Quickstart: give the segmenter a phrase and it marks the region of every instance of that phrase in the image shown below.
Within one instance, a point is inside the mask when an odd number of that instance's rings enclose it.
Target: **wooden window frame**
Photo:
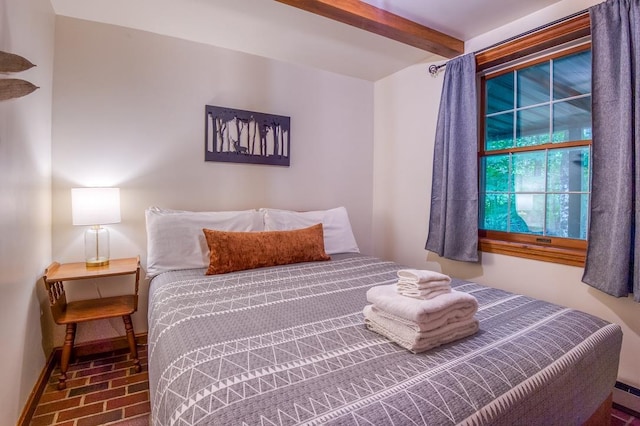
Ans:
[[[478,235],[478,247],[480,251],[574,266],[584,266],[588,242],[585,240],[485,230],[480,229]],[[476,67],[479,72],[544,51],[586,37],[590,35],[590,20],[588,12],[535,32],[481,52],[476,55]],[[524,147],[518,150],[526,150],[590,145],[591,141],[574,141],[561,144],[546,144],[533,147]],[[590,43],[545,56],[539,60],[540,62],[566,55],[590,48]],[[481,115],[479,137],[479,161],[484,152],[484,101],[481,107]],[[485,99],[483,78],[481,86],[481,100]],[[534,65],[536,61],[528,61],[527,66]],[[508,72],[516,67],[512,67],[503,71]],[[491,154],[501,153],[495,149]]]

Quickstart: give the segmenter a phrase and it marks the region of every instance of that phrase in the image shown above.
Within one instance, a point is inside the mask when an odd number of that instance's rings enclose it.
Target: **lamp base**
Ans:
[[[87,259],[85,263],[86,267],[94,267],[105,266],[109,264],[109,259],[99,258],[101,259]]]
[[[108,265],[110,256],[109,253],[109,234],[108,230],[98,225],[88,228],[85,234],[85,262],[87,267],[95,267]]]

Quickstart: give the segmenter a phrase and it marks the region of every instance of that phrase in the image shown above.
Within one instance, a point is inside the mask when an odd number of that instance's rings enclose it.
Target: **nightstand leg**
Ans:
[[[141,367],[140,362],[138,356],[134,332],[130,316],[126,314],[123,318],[124,323],[131,355],[133,359],[134,368],[136,372],[141,372]]]
[[[66,327],[66,333],[61,357],[60,366],[61,373],[59,379],[58,390],[62,390],[66,388],[66,381],[67,377],[66,375],[68,368],[70,358],[75,336],[76,328],[76,323],[69,323]]]

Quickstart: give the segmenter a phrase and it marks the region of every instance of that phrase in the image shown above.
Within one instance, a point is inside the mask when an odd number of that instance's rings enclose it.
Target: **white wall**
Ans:
[[[428,210],[430,206],[430,187],[433,157],[433,142],[443,78],[432,78],[427,70],[428,65],[420,64],[406,69],[376,83],[375,90],[374,213],[373,240],[375,255],[387,259],[392,259],[408,265],[424,263],[426,255],[424,248],[427,234]]]
[[[51,259],[50,204],[51,112],[53,55],[54,16],[49,0],[0,0],[0,50],[24,56],[38,67],[16,74],[0,75],[0,78],[18,78],[27,80],[41,88],[24,97],[0,102],[0,272],[0,341],[4,343],[0,355],[2,383],[0,387],[0,424],[7,425],[16,423],[23,407],[45,363],[40,320],[40,304],[48,310],[48,302],[44,296],[44,287],[39,279]]]
[[[110,226],[112,258],[141,254],[144,265],[146,246],[144,209],[150,205],[189,210],[225,210],[267,207],[305,210],[322,209],[343,205],[347,207],[357,240],[363,252],[371,252],[373,148],[373,83],[232,51],[131,29],[58,16],[56,22],[53,119],[53,257],[60,261],[77,261],[83,258],[83,229],[71,225],[70,188],[78,186],[107,185],[121,187],[122,223]],[[289,168],[273,166],[204,162],[204,107],[208,104],[291,116],[291,164]],[[118,319],[98,324],[82,324],[78,331],[78,342],[125,334]],[[68,284],[68,292],[85,297],[120,291],[127,284],[83,283]],[[134,315],[134,326],[137,332],[146,331],[146,285],[143,285],[139,312]],[[55,345],[62,344],[62,330],[56,326]]]
[[[415,267],[435,267],[451,275],[538,298],[585,311],[621,325],[624,333],[618,380],[640,388],[640,366],[636,358],[640,351],[640,306],[629,298],[614,298],[581,283],[582,268],[547,263],[494,254],[482,253],[480,264],[470,264],[442,259],[424,250],[427,232],[435,125],[442,86],[443,74],[434,80],[427,71],[427,65],[416,65],[377,82],[375,86],[375,115],[376,119],[374,165],[374,254]],[[589,7],[596,2],[588,0],[565,0],[542,11],[481,36],[468,42],[465,50],[473,51]]]

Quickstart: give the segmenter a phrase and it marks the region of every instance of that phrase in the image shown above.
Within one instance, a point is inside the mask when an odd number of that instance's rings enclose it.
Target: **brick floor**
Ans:
[[[150,409],[147,364],[147,346],[138,344],[138,351],[142,369],[141,373],[135,373],[127,349],[95,355],[79,357],[70,364],[67,374],[67,389],[58,392],[57,385],[60,372],[58,365],[53,371],[45,391],[39,401],[30,426],[54,425],[59,426],[86,426],[107,425],[130,426],[148,426]]]

